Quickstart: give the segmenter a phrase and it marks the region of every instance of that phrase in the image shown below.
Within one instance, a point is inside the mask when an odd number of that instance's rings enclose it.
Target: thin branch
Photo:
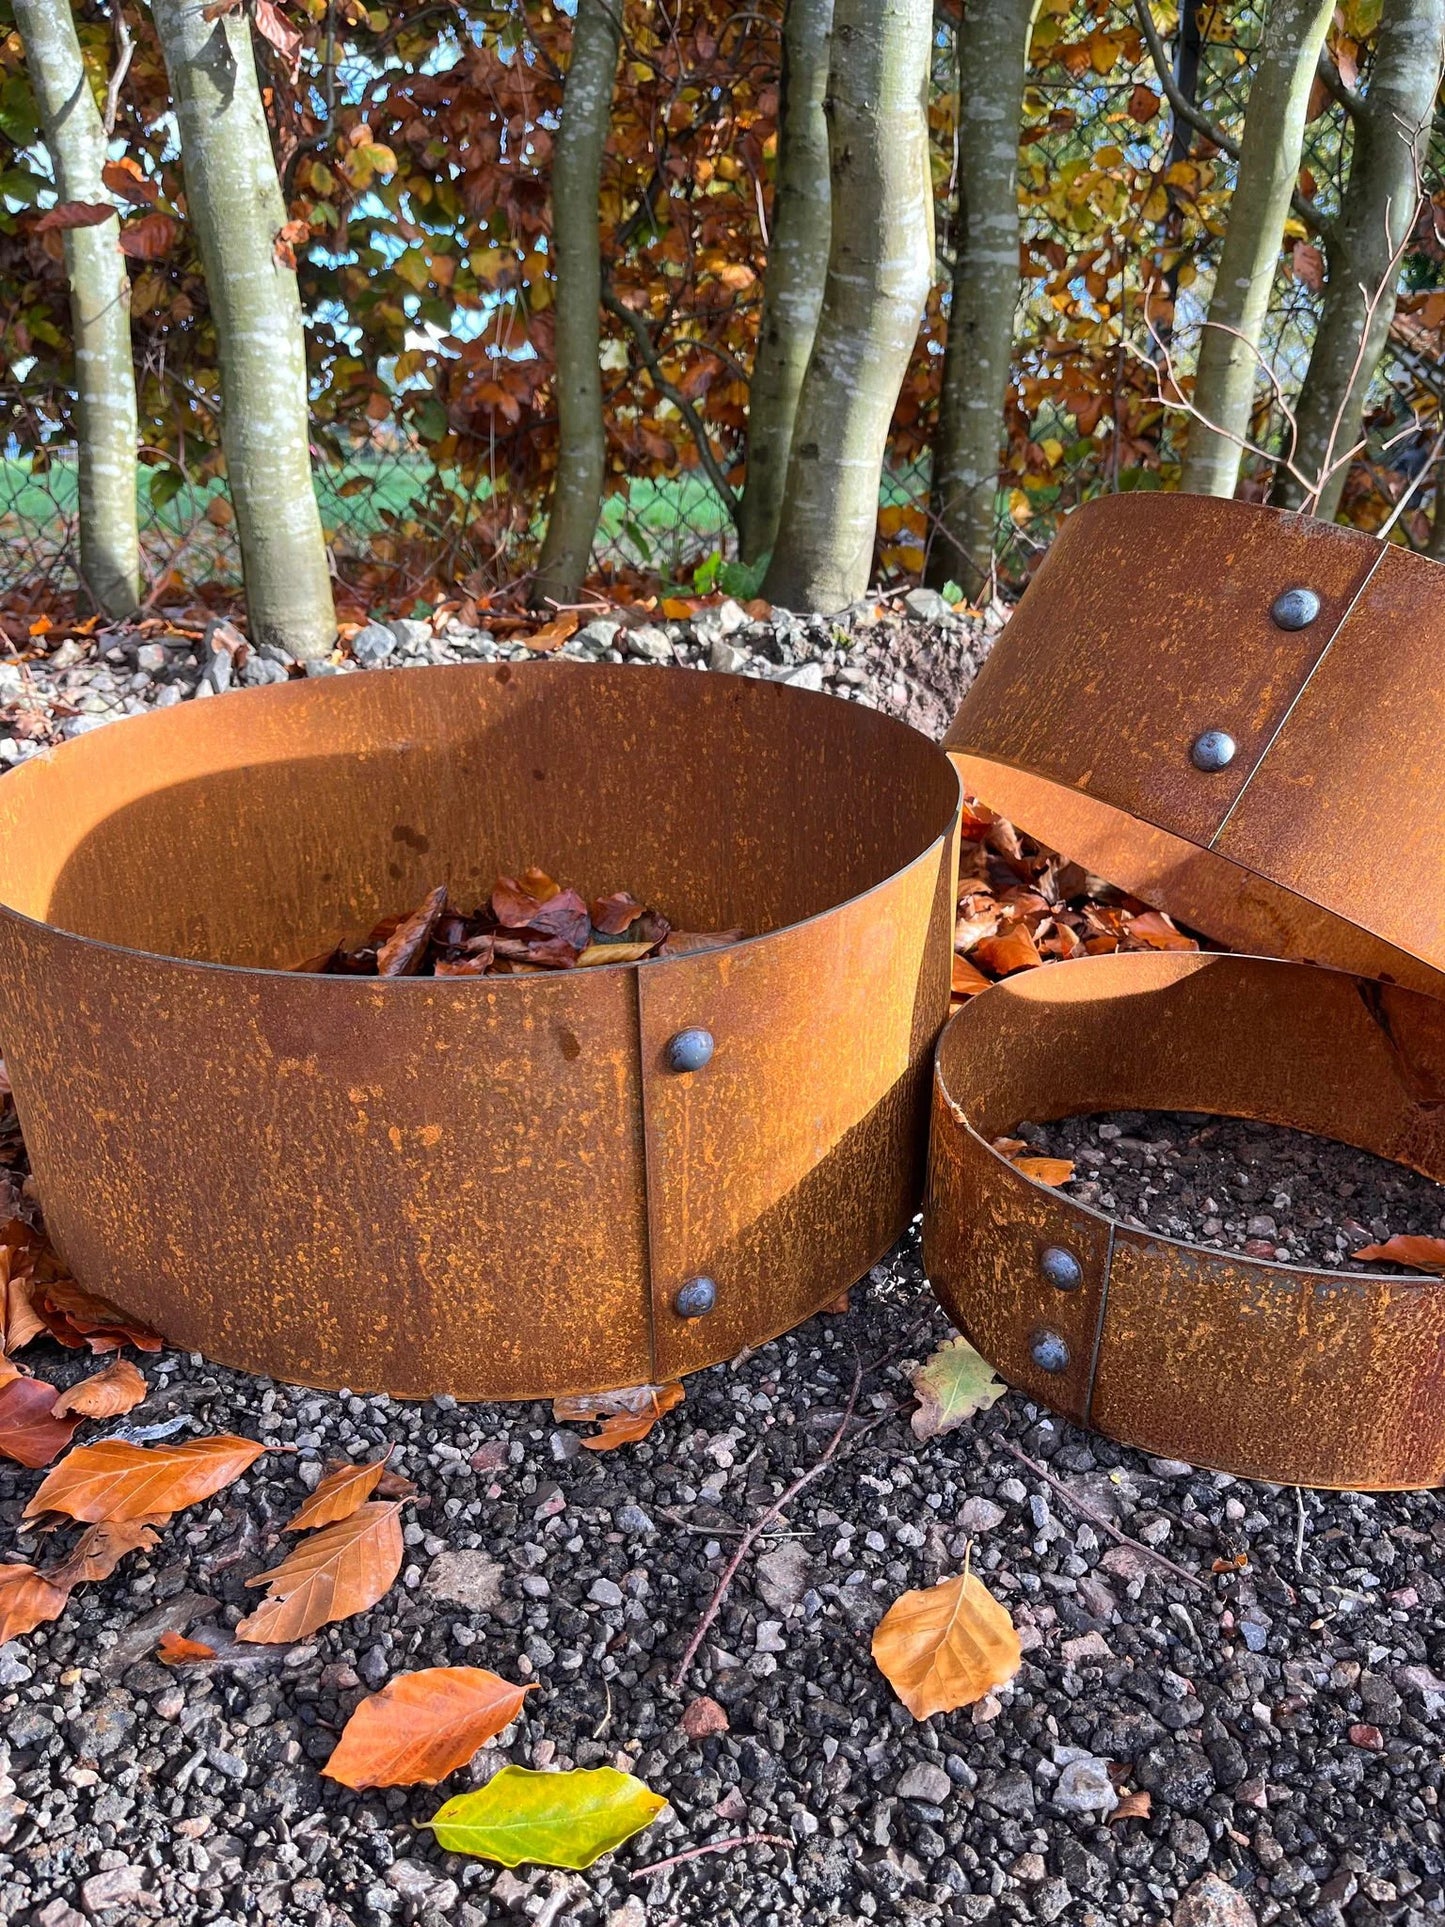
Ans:
[[[1318,77],[1333,99],[1353,118],[1359,117],[1364,110],[1365,104],[1363,97],[1344,80],[1333,57],[1326,46],[1321,48],[1318,65]]]
[[[602,299],[604,308],[630,328],[638,345],[639,353],[656,388],[677,408],[693,437],[702,464],[736,526],[740,509],[740,499],[727,480],[713,450],[704,425],[694,406],[663,372],[660,357],[645,319],[619,299],[610,286],[604,285]]]
[[[1077,1512],[1102,1529],[1119,1543],[1129,1546],[1187,1584],[1205,1593],[1211,1590],[1203,1579],[1125,1533],[1101,1512],[1092,1508],[1064,1483],[1006,1438],[995,1436],[992,1442],[1008,1453],[1046,1483]]]
[[[787,1837],[761,1833],[755,1833],[705,1843],[682,1851],[672,1856],[633,1870],[629,1876],[634,1881],[669,1870],[688,1861],[710,1854],[761,1844],[776,1845],[791,1849],[796,1843]]]
[[[119,106],[120,94],[134,55],[134,42],[126,20],[121,0],[116,0],[114,18],[118,55],[117,64],[108,84],[103,122],[106,139],[113,137]]]

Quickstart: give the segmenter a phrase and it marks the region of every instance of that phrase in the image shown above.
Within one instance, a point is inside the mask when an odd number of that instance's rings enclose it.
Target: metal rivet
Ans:
[[[674,1309],[679,1317],[691,1319],[706,1316],[714,1310],[717,1299],[717,1287],[714,1280],[705,1276],[698,1276],[682,1286],[674,1299]]]
[[[1237,752],[1237,743],[1227,732],[1216,729],[1204,731],[1195,741],[1190,750],[1191,760],[1197,769],[1206,772],[1215,772],[1226,768],[1233,760]]]
[[[1078,1289],[1083,1281],[1083,1271],[1078,1259],[1069,1251],[1060,1247],[1049,1247],[1044,1250],[1040,1259],[1040,1270],[1047,1283],[1062,1291],[1073,1291]]]
[[[1282,592],[1271,606],[1271,617],[1277,627],[1289,631],[1301,630],[1314,622],[1320,613],[1321,605],[1319,594],[1306,587],[1295,587]]]
[[[1066,1370],[1071,1357],[1066,1341],[1057,1333],[1045,1330],[1035,1334],[1030,1344],[1030,1354],[1034,1363],[1042,1370],[1051,1374],[1059,1374]]]
[[[713,1057],[715,1046],[713,1036],[705,1028],[689,1028],[676,1033],[668,1042],[665,1049],[665,1057],[669,1069],[677,1073],[695,1072],[704,1068]]]

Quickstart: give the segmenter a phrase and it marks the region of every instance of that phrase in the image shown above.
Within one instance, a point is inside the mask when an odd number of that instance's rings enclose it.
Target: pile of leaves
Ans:
[[[742,939],[742,929],[703,933],[678,932],[660,911],[645,906],[623,889],[587,902],[576,889],[561,886],[541,869],[529,866],[518,878],[499,876],[487,901],[468,914],[450,903],[446,886],[435,886],[413,910],[384,917],[355,950],[341,943],[295,967],[304,973],[399,977],[411,976],[472,977],[619,964],[722,947]]]
[[[962,815],[959,896],[955,930],[952,986],[955,1001],[966,1000],[1005,976],[1049,962],[1120,951],[1199,950],[1201,939],[1178,928],[1169,917],[1022,834],[1009,821],[975,800],[965,799]]]

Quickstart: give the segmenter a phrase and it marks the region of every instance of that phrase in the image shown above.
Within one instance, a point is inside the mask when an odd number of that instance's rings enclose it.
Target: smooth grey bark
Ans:
[[[234,12],[208,21],[194,0],[152,0],[152,10],[167,69],[178,122],[188,213],[196,231],[217,340],[222,388],[221,433],[240,546],[252,643],[276,644],[303,659],[325,656],[336,636],[330,574],[310,465],[304,331],[295,273],[278,260],[274,243],[286,218],[259,90],[248,16]]]
[[[1273,499],[1296,509],[1312,501],[1313,512],[1326,520],[1335,518],[1349,468],[1349,453],[1359,438],[1367,394],[1395,315],[1400,252],[1416,220],[1423,160],[1445,55],[1445,0],[1385,0],[1366,91],[1349,102],[1354,136],[1348,180],[1339,217],[1327,238],[1327,276],[1321,316],[1296,410],[1297,438],[1292,464],[1297,474],[1279,471]]]
[[[606,454],[600,362],[601,270],[599,228],[601,165],[608,129],[620,43],[620,15],[611,0],[578,0],[563,102],[551,167],[552,243],[556,266],[556,393],[559,425],[557,463],[546,532],[531,595],[535,604],[574,601],[585,579],[602,504]]]
[[[1221,256],[1201,343],[1193,400],[1197,414],[1191,421],[1180,486],[1186,492],[1233,497],[1259,369],[1258,350],[1292,194],[1296,187],[1307,107],[1333,0],[1271,0],[1247,107],[1237,175]]]
[[[139,604],[141,585],[137,500],[139,434],[130,324],[130,285],[116,219],[63,233],[75,363],[78,476],[79,567],[83,592],[98,613],[115,620],[132,614]],[[60,201],[96,204],[110,199],[101,180],[107,145],[102,117],[84,68],[69,0],[15,0],[15,12]]]
[[[740,510],[740,555],[745,562],[761,561],[774,547],[785,486],[797,405],[821,310],[829,255],[831,224],[828,130],[825,109],[834,0],[787,0],[783,29],[775,192],[756,355],[750,383],[746,482]]]
[[[970,0],[958,33],[958,200],[953,226],[954,266],[930,505],[932,527],[927,577],[937,587],[953,579],[973,598],[988,584],[992,570],[1003,407],[1008,384],[1019,275],[1018,149],[1030,30],[1038,0]]]
[[[831,613],[864,595],[871,567],[882,467],[892,415],[917,334],[933,272],[933,223],[926,105],[933,27],[932,0],[836,0],[827,102],[832,208],[829,266],[814,344],[800,394],[779,531],[762,593],[779,606]]]

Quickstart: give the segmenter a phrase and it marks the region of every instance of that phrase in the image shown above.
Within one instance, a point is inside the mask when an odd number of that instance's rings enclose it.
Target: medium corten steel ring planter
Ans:
[[[950,1022],[936,1053],[930,1181],[925,1216],[925,1266],[953,1321],[1008,1381],[1073,1419],[1147,1451],[1270,1481],[1363,1490],[1434,1486],[1445,1473],[1445,1281],[1309,1268],[1218,1252],[1126,1226],[1023,1174],[990,1145],[1019,1122],[1107,1110],[1178,1110],[1240,1116],[1317,1132],[1445,1180],[1445,1004],[1408,990],[1309,965],[1230,954],[1110,955],[1046,966],[1006,980],[977,997]]]
[[[735,1354],[795,1324],[857,1280],[906,1226],[922,1188],[931,1050],[947,1011],[959,785],[940,748],[871,709],[761,681],[672,670],[538,663],[326,678],[227,696],[115,725],[32,760],[0,781],[0,1033],[51,1234],[81,1282],[215,1360],[310,1384],[471,1398],[539,1396],[665,1379]],[[749,941],[679,958],[512,978],[387,980],[291,974],[289,967],[444,882],[463,903],[531,862],[595,892],[624,886],[691,930],[745,927]],[[696,1026],[713,1033],[713,1058],[698,1072],[669,1069],[668,1039]]]
[[[1046,844],[1233,948],[1322,962],[1445,995],[1445,759],[1438,750],[1445,709],[1445,570],[1436,562],[1362,533],[1286,512],[1194,496],[1133,494],[1100,499],[1070,515],[960,710],[946,740],[967,790]]]

